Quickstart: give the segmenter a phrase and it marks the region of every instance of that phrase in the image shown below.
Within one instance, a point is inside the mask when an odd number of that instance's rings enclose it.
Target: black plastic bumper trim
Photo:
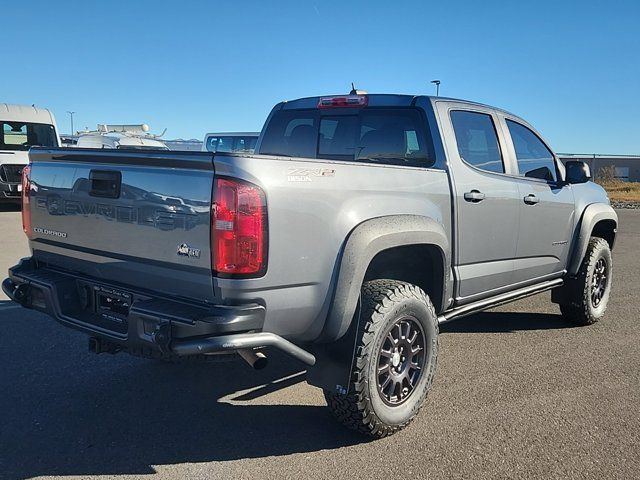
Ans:
[[[31,259],[23,259],[20,264],[9,269],[9,277],[2,282],[2,288],[8,297],[27,308],[32,308],[47,314],[66,326],[115,342],[125,347],[142,346],[158,350],[163,348],[156,341],[158,331],[168,329],[170,339],[179,341],[196,338],[261,331],[264,323],[265,308],[257,303],[236,306],[191,304],[183,301],[156,297],[132,291],[125,286],[103,284],[79,275],[45,268],[38,268]],[[105,288],[124,291],[131,295],[132,301],[128,314],[121,325],[114,324],[114,328],[105,328],[110,325],[95,313],[82,306],[80,290],[87,286],[91,288]]]

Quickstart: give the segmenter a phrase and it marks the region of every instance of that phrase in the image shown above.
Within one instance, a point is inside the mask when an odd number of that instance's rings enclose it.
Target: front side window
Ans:
[[[543,142],[530,129],[516,122],[507,119],[506,121],[514,146],[520,175],[530,178],[535,178],[553,182],[557,180],[557,175],[555,161],[553,155]]]
[[[504,165],[493,120],[490,115],[482,113],[469,111],[451,111],[451,118],[460,157],[467,163],[479,169],[496,173],[505,173]]]
[[[55,147],[57,144],[55,131],[53,125],[34,123],[0,121],[0,150],[11,150],[15,151],[22,150],[27,150],[33,146]]]
[[[285,110],[277,112],[272,116],[266,129],[260,150],[261,154],[379,163],[412,166],[430,167],[435,163],[432,145],[425,126],[426,121],[417,108],[379,108],[371,107],[356,111],[351,109],[338,113],[329,111],[307,110]]]

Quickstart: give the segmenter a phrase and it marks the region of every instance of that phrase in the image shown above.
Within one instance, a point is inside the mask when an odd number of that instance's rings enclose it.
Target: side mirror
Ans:
[[[565,163],[566,173],[566,182],[569,184],[576,184],[585,183],[591,180],[591,174],[590,169],[587,163],[580,161],[569,161]]]

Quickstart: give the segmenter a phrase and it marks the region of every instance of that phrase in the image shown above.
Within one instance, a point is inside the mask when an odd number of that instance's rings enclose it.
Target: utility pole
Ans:
[[[71,127],[71,131],[70,134],[73,135],[75,135],[74,134],[73,115],[77,112],[74,111],[67,111],[67,112],[70,116]]]
[[[441,83],[441,81],[439,80],[433,80],[429,83],[432,83],[436,85],[436,96],[439,96],[439,87]]]

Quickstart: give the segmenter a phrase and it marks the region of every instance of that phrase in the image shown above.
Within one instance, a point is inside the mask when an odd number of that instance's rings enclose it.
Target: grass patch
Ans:
[[[625,182],[617,180],[605,180],[601,181],[596,181],[608,192],[611,202],[640,202],[640,182]]]

